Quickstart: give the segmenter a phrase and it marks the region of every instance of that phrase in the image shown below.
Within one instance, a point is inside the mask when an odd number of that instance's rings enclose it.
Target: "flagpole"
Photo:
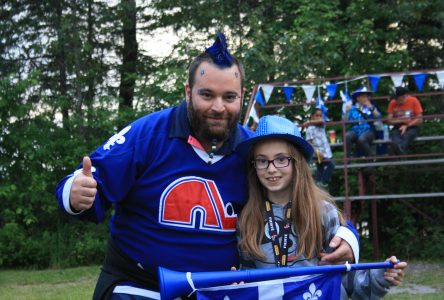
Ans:
[[[220,277],[227,277],[224,284],[230,284],[234,282],[241,282],[239,281],[249,282],[278,279],[282,278],[306,275],[323,274],[356,270],[374,269],[393,268],[394,264],[389,261],[387,262],[365,263],[357,264],[331,265],[307,267],[287,267],[275,268],[255,269],[235,271],[205,272],[201,272],[191,273],[191,281],[192,279],[196,288],[210,287],[208,286],[200,286],[207,282],[211,282],[212,273],[219,273]]]

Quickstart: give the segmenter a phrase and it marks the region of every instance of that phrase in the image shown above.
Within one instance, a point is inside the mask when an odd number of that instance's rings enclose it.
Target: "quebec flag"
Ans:
[[[337,272],[327,274],[298,276],[289,278],[241,284],[198,289],[196,292],[197,300],[232,300],[236,299],[249,300],[286,300],[294,299],[309,300],[340,299],[341,291],[341,272]]]

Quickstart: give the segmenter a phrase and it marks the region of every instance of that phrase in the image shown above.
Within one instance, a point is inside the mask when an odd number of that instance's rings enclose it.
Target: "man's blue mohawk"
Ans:
[[[211,46],[204,51],[209,54],[213,59],[215,64],[221,67],[230,67],[233,63],[233,59],[227,48],[226,39],[223,33],[218,31],[216,39],[212,46]]]

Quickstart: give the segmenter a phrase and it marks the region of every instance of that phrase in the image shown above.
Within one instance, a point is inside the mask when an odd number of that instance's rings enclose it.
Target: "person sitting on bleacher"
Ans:
[[[330,160],[333,156],[330,145],[327,139],[325,128],[325,123],[323,120],[323,114],[321,108],[314,108],[311,113],[310,120],[301,125],[306,128],[306,139],[313,147],[315,151],[314,157],[316,161],[316,165],[317,169],[316,171],[315,180],[317,185],[322,188],[327,189],[334,169],[336,165]]]
[[[396,87],[391,101],[389,103],[388,110],[387,123],[394,126],[390,134],[392,142],[390,146],[390,154],[395,155],[406,154],[409,144],[419,135],[419,126],[422,122],[422,116],[423,110],[418,98],[407,94],[410,92],[404,87]]]
[[[371,102],[369,96],[373,93],[367,87],[363,86],[352,93],[353,105],[346,108],[346,112],[344,116],[344,121],[361,121],[363,122],[352,123],[346,133],[346,154],[348,158],[351,157],[352,143],[356,143],[357,147],[357,153],[366,157],[374,155],[372,148],[372,143],[376,137],[376,132],[372,122],[365,122],[366,120],[380,118],[381,114],[377,108]]]

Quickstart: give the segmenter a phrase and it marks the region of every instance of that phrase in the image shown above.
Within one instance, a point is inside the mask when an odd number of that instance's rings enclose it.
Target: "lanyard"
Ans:
[[[277,237],[277,231],[275,226],[276,222],[271,203],[268,199],[265,203],[267,222],[268,228],[272,243],[276,266],[279,267],[283,267],[287,266],[288,246],[288,242],[290,233],[291,225],[291,201],[286,205],[284,218],[285,220],[285,225],[283,229],[283,232],[281,245],[279,245],[279,240]]]

